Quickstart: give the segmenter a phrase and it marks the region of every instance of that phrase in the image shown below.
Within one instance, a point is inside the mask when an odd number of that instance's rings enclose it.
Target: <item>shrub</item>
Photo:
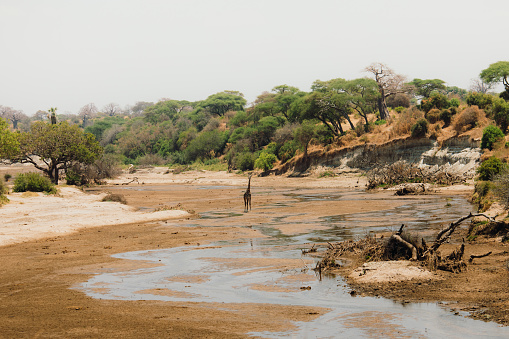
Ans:
[[[506,132],[509,125],[509,103],[504,100],[500,98],[498,98],[494,100],[491,111],[491,115],[503,132]]]
[[[241,170],[244,171],[252,170],[254,169],[255,155],[251,153],[247,152],[244,152],[240,154],[235,158],[235,164],[236,168]]]
[[[470,106],[462,111],[461,113],[457,114],[454,120],[453,125],[455,130],[459,133],[474,128],[479,120],[480,120],[483,113],[477,106]]]
[[[425,114],[425,118],[431,123],[433,124],[440,120],[440,115],[441,111],[438,109],[431,109]]]
[[[490,125],[485,128],[484,128],[482,137],[481,142],[481,148],[484,149],[488,148],[486,149],[492,150],[494,143],[503,138],[504,138],[504,134],[501,129],[496,126]]]
[[[397,106],[399,107],[395,107],[394,110],[398,113],[402,113],[405,109],[405,107],[401,106]]]
[[[501,204],[503,204],[506,209],[509,208],[509,172],[506,168],[498,174],[493,178],[493,191],[495,195],[499,200]]]
[[[474,92],[469,94],[468,94],[466,98],[466,103],[470,106],[476,106],[480,108],[481,109],[483,109],[487,107],[492,104],[493,100],[493,96],[488,94],[478,93]]]
[[[277,158],[274,154],[263,152],[259,156],[254,163],[254,167],[260,169],[264,171],[267,171],[273,168],[274,164],[277,160]]]
[[[449,102],[446,96],[443,94],[436,92],[434,92],[430,97],[421,101],[421,109],[425,112],[427,112],[434,108],[439,109],[448,108],[449,106]]]
[[[374,124],[377,125],[377,126],[386,124],[386,120],[382,119],[374,121]]]
[[[506,167],[500,159],[495,157],[490,157],[490,158],[486,160],[481,164],[477,170],[479,174],[479,180],[483,180],[486,181],[491,180],[498,174]]]
[[[9,200],[5,195],[7,192],[8,194],[8,188],[3,180],[3,179],[0,178],[0,206],[4,205],[3,204],[8,202]]]
[[[142,166],[160,166],[165,164],[165,159],[158,154],[146,154],[136,159],[136,163]]]
[[[5,175],[4,173],[4,178],[5,182],[8,182],[11,177],[12,179],[12,175],[7,173]]]
[[[457,109],[454,107],[452,107],[448,109],[444,109],[440,112],[439,119],[440,120],[441,120],[444,122],[445,126],[449,126],[452,120],[453,116],[457,113]]]
[[[397,93],[399,94],[391,95],[386,99],[386,103],[388,107],[396,108],[397,107],[410,107],[410,100],[409,96],[403,93]]]
[[[427,132],[428,132],[428,121],[425,119],[419,119],[411,128],[411,136],[415,138],[425,137]]]
[[[118,155],[110,154],[103,154],[101,158],[97,160],[92,164],[87,165],[85,164],[76,164],[74,165],[66,171],[66,183],[69,185],[86,185],[92,182],[100,183],[102,179],[109,178],[113,178],[121,174],[120,160]]]
[[[101,201],[106,202],[119,202],[123,204],[127,204],[127,202],[125,198],[122,194],[108,194],[108,195],[104,197]]]
[[[55,185],[51,182],[49,178],[45,177],[38,173],[30,172],[31,173],[18,174],[15,180],[13,190],[15,192],[25,192],[29,191],[34,192],[45,192],[53,194],[56,193]]]
[[[452,98],[449,102],[449,107],[457,107],[455,108],[459,107],[460,103],[460,100],[456,98]]]

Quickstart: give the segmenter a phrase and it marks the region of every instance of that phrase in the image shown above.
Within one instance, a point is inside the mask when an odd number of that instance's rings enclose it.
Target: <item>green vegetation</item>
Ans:
[[[56,193],[56,189],[54,184],[46,177],[42,176],[41,174],[32,172],[33,173],[20,174],[16,176],[14,183],[13,192],[26,192],[28,191],[33,192],[45,192],[51,194]]]
[[[495,143],[496,142],[504,138],[504,134],[501,129],[495,126],[491,125],[490,125],[485,128],[484,128],[482,137],[481,142],[481,148],[483,149],[487,149],[492,150]]]
[[[423,118],[420,118],[411,128],[411,133],[412,137],[417,138],[425,137],[427,132],[428,132],[428,126],[429,124],[427,120]]]
[[[490,158],[482,162],[477,171],[479,174],[479,180],[491,180],[505,168],[507,167],[499,158],[495,157],[490,157]]]

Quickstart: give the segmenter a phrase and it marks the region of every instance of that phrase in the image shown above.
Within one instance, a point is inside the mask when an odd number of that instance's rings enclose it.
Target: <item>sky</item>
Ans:
[[[381,62],[409,79],[442,79],[449,85],[467,89],[482,70],[497,61],[509,61],[509,44],[507,34],[508,0],[434,0],[420,1],[398,0],[313,0],[40,0],[0,0],[0,105],[8,106],[32,116],[36,111],[57,107],[59,113],[78,113],[81,107],[93,102],[100,110],[107,104],[114,103],[122,107],[141,101],[156,102],[163,98],[193,101],[206,99],[210,95],[226,90],[241,91],[249,103],[259,95],[283,83],[309,92],[313,81],[339,78],[352,79],[369,76],[364,69],[372,63]]]

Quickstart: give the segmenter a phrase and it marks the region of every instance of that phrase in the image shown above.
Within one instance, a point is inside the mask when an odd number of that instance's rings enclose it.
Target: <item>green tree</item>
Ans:
[[[466,99],[466,103],[470,106],[477,106],[481,109],[485,109],[493,103],[493,97],[492,95],[479,92],[472,92],[467,95]]]
[[[310,121],[306,121],[294,131],[294,138],[303,150],[304,152],[304,156],[307,156],[307,152],[310,141],[317,136],[316,129],[316,124]]]
[[[500,159],[493,156],[486,160],[481,163],[477,170],[479,174],[479,179],[487,181],[487,180],[491,180],[498,174],[507,168],[507,166]]]
[[[16,134],[10,131],[7,122],[2,118],[0,118],[0,159],[9,159],[15,156],[19,151],[19,143],[17,139]]]
[[[261,152],[258,158],[255,160],[254,165],[255,168],[258,168],[264,171],[267,171],[273,168],[274,164],[277,160],[277,158],[274,154],[265,152]]]
[[[42,171],[50,178],[53,183],[58,184],[59,174],[59,170],[65,170],[76,163],[89,164],[93,163],[102,153],[102,148],[92,134],[83,132],[77,125],[70,125],[66,122],[62,122],[55,124],[49,124],[38,121],[32,124],[29,132],[20,133],[18,137],[19,143],[19,150],[18,154],[10,159],[14,162],[30,163],[36,168]]]
[[[168,120],[175,121],[179,114],[185,110],[186,108],[191,109],[191,103],[187,101],[165,100],[166,101],[161,101],[156,104],[152,106],[146,107],[143,113],[145,120],[152,123],[156,123]]]
[[[425,98],[429,98],[432,92],[437,91],[442,91],[446,89],[445,82],[439,79],[430,79],[422,80],[415,77],[409,84],[414,86],[416,94],[420,96]]]
[[[422,100],[420,105],[423,111],[427,112],[434,108],[439,109],[444,109],[449,107],[450,103],[446,96],[443,94],[437,92],[433,92],[430,97]]]
[[[224,115],[227,111],[236,111],[243,110],[247,102],[244,98],[242,93],[230,91],[225,91],[223,92],[217,93],[210,96],[199,104],[200,108],[208,110],[211,114],[215,114],[220,116]]]
[[[494,98],[492,104],[491,113],[498,126],[499,126],[505,134],[509,126],[509,102],[508,102],[501,98]]]
[[[199,159],[206,160],[215,157],[217,153],[221,152],[224,148],[226,143],[227,138],[227,134],[214,130],[200,133],[197,137],[190,142],[185,151],[188,161],[193,161]]]
[[[492,84],[502,82],[504,86],[506,92],[509,92],[509,61],[500,61],[490,65],[489,67],[483,70],[480,74],[480,78],[487,83]]]
[[[486,149],[486,148],[490,150],[493,148],[494,143],[501,139],[505,136],[501,129],[495,126],[491,125],[490,125],[485,128],[484,128],[482,137],[481,142],[481,147],[482,149]]]

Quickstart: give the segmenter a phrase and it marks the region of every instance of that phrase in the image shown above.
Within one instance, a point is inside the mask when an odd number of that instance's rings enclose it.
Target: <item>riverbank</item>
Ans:
[[[164,336],[187,337],[245,337],[246,333],[269,331],[276,332],[290,330],[296,321],[307,322],[328,312],[325,308],[313,307],[249,304],[217,304],[185,302],[125,301],[93,299],[73,288],[99,272],[139,268],[139,264],[113,258],[112,254],[133,251],[207,244],[218,240],[251,239],[264,236],[249,225],[259,224],[274,217],[271,212],[275,205],[286,215],[290,215],[285,224],[278,229],[283,235],[304,232],[307,227],[324,227],[312,222],[326,215],[378,211],[394,207],[394,203],[383,200],[383,194],[390,196],[392,192],[384,192],[376,198],[368,193],[359,194],[354,201],[329,200],[317,201],[310,199],[293,206],[285,205],[300,187],[306,187],[310,196],[324,192],[331,195],[343,189],[357,189],[363,185],[363,177],[356,173],[347,174],[343,177],[319,177],[315,175],[303,178],[281,177],[252,177],[254,212],[243,213],[242,195],[246,187],[247,177],[243,175],[197,171],[174,174],[163,168],[154,168],[123,176],[110,182],[108,186],[95,187],[90,193],[76,192],[76,200],[80,196],[97,199],[88,205],[97,205],[111,215],[122,217],[127,212],[137,214],[151,214],[156,209],[171,212],[170,207],[190,212],[172,219],[132,222],[127,224],[101,225],[102,218],[69,233],[45,235],[32,240],[26,239],[0,247],[0,259],[3,263],[0,276],[0,333],[7,337],[57,336],[72,337],[159,337]],[[50,219],[63,225],[72,225],[72,218],[87,219],[92,215],[70,218],[70,209],[62,210],[59,216],[52,207],[47,217],[41,214],[30,220],[23,220],[24,232],[33,234],[38,220]],[[210,227],[187,227],[193,216],[212,212],[238,214],[235,223],[226,223],[220,219],[209,219]],[[54,197],[39,196],[13,198],[13,203],[33,211],[42,203],[31,199],[49,200]],[[128,204],[120,209],[117,203],[95,202],[107,192],[123,192]],[[506,298],[502,290],[506,285],[483,280],[470,286],[492,293],[498,293],[494,288],[498,286],[501,298]],[[437,285],[434,293],[424,294],[422,298],[416,296],[415,301],[451,300],[447,291],[441,293],[441,287]],[[456,187],[456,194],[467,194],[471,186]],[[390,284],[377,295],[390,296]],[[352,286],[359,294],[364,293],[352,280]],[[309,223],[302,223],[303,211]],[[289,188],[276,191],[272,187]],[[136,176],[138,183],[125,184],[133,181]],[[150,194],[143,188],[151,186]],[[484,270],[491,268],[487,266],[479,266]],[[474,281],[477,276],[467,276]],[[496,256],[479,260],[490,260]]]

